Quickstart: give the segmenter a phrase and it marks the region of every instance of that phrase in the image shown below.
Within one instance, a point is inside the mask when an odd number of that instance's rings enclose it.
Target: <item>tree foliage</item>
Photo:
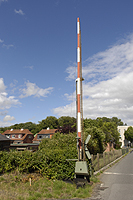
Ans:
[[[43,129],[47,129],[49,127],[51,129],[57,129],[58,125],[58,119],[56,117],[52,116],[48,116],[47,118],[39,122],[40,129],[42,130]]]
[[[76,124],[76,118],[68,116],[63,116],[58,119],[59,127],[65,126],[72,125]]]
[[[64,134],[57,133],[50,139],[43,139],[37,152],[31,152],[26,150],[21,152],[16,151],[6,152],[0,152],[0,173],[8,172],[9,171],[16,170],[20,172],[25,172],[29,173],[34,172],[38,172],[43,175],[44,175],[48,178],[53,179],[59,179],[61,180],[70,178],[74,178],[74,169],[75,163],[71,164],[65,159],[77,159],[76,138],[76,134],[69,134],[64,135]]]
[[[86,132],[86,129],[91,128],[93,130],[100,129],[105,135],[104,141],[103,141],[105,145],[108,143],[114,143],[114,145],[118,148],[120,148],[120,144],[119,139],[120,135],[117,129],[117,126],[121,124],[122,126],[123,122],[121,122],[121,119],[119,119],[116,117],[109,118],[105,117],[100,118],[99,116],[96,120],[94,119],[85,119],[84,122],[84,128]],[[94,135],[95,135],[95,131],[94,131]],[[92,136],[92,133],[91,134]]]
[[[128,127],[128,128],[125,132],[124,134],[126,139],[132,143],[133,141],[133,127],[132,126]]]
[[[47,129],[49,127],[51,129],[58,129],[60,132],[65,133],[76,132],[76,119],[74,117],[64,116],[61,117],[57,119],[57,118],[53,116],[49,116],[47,117],[45,118],[47,119],[44,119],[37,124],[30,122],[23,123],[17,124],[12,125],[8,127],[1,127],[0,129],[0,133],[2,133],[8,129],[27,129],[33,133],[34,134],[38,133],[39,132],[43,129]]]
[[[43,139],[39,146],[39,150],[36,152],[25,151],[21,152],[16,151],[6,152],[0,152],[0,173],[9,172],[7,171],[17,170],[21,172],[38,172],[43,175],[47,176],[47,178],[56,179],[65,179],[74,177],[74,169],[75,163],[70,163],[65,159],[77,159],[77,150],[76,131],[73,132],[72,129],[76,127],[76,119],[66,116],[61,117],[58,119],[55,117],[50,116],[43,120],[38,123],[40,124],[35,124],[31,122],[16,124],[9,128],[17,129],[24,128],[29,129],[33,133],[39,132],[39,131],[48,127],[51,128],[57,128],[61,131],[57,133],[50,139]],[[102,118],[92,119],[84,119],[84,126],[85,140],[89,133],[92,136],[88,143],[88,148],[91,154],[103,153],[104,149],[104,145],[108,142],[112,142],[119,146],[119,134],[117,130],[117,125],[119,125],[123,122],[115,117],[110,119],[105,117]],[[133,128],[129,127],[125,133],[125,137],[132,142],[133,140]],[[6,127],[4,128],[0,128],[1,133],[10,127]],[[70,134],[64,134],[68,132]]]
[[[13,125],[9,127],[0,128],[0,132],[3,133],[5,130],[10,129],[19,129],[23,128],[24,129],[28,129],[34,134],[38,133],[39,132],[43,129],[45,129],[49,127],[51,129],[58,129],[59,132],[64,134],[75,133],[76,131],[76,118],[68,116],[63,116],[57,119],[56,117],[52,116],[48,116],[37,124],[30,122],[22,123]],[[92,135],[92,129],[94,132],[94,136],[91,137],[94,138],[95,135],[97,137],[95,133],[95,131],[99,130],[105,134],[104,144],[106,145],[107,142],[112,142],[118,147],[120,147],[119,138],[119,134],[117,130],[117,126],[119,125],[123,125],[123,123],[120,118],[119,120],[117,117],[108,118],[106,117],[99,117],[96,119],[87,119],[87,118],[83,120],[83,124],[84,130],[85,132],[88,128],[89,129],[91,130],[91,135]],[[100,149],[96,148],[98,149],[96,150],[101,152],[101,146]]]
[[[89,128],[85,130],[85,137],[87,137],[89,133],[91,136],[91,137],[87,145],[88,149],[90,153],[96,155],[98,153],[103,153],[104,149],[105,151],[104,146],[104,142],[105,136],[104,132],[100,129],[96,127],[91,127],[93,128]]]
[[[103,125],[102,129],[105,134],[105,142],[111,142],[115,143],[113,142],[118,143],[119,141],[119,139],[120,135],[118,131],[117,132],[117,127],[116,123],[112,122],[104,122]]]

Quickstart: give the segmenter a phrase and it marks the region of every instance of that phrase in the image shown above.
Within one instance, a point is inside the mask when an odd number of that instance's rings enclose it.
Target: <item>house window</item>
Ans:
[[[21,134],[20,135],[19,133],[18,138],[21,138]]]
[[[119,132],[120,134],[120,130],[119,128]]]
[[[10,135],[6,135],[7,138],[10,138]]]
[[[29,135],[29,138],[31,138],[31,135]]]
[[[12,135],[12,138],[15,138],[15,135]]]
[[[39,135],[39,139],[43,138],[41,137],[43,136]]]

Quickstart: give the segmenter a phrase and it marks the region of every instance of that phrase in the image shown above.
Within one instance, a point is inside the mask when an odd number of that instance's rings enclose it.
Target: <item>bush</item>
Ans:
[[[77,158],[76,139],[76,134],[71,134],[65,135],[58,133],[57,133],[50,139],[44,139],[41,143],[38,151],[36,152],[31,152],[26,150],[21,152],[16,151],[4,152],[0,152],[0,173],[9,172],[14,170],[18,170],[20,172],[25,172],[29,173],[34,172],[38,172],[43,175],[44,175],[48,178],[55,179],[66,179],[71,178],[71,180],[74,176],[74,169],[75,163],[73,163],[73,167],[66,159],[72,159]]]
[[[65,135],[57,133],[50,139],[52,140],[46,139],[45,139],[41,142],[39,152],[44,153],[46,157],[46,163],[45,167],[42,171],[42,173],[46,175],[48,178],[57,179],[64,179],[73,178],[74,176],[74,167],[65,159],[72,159],[77,158],[76,139],[76,134],[71,134]],[[75,167],[75,162],[74,165]]]

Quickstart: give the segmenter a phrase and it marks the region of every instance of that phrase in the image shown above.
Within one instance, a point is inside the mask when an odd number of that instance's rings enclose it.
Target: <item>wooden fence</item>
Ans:
[[[109,152],[104,152],[103,154],[99,154],[99,153],[96,155],[91,155],[92,159],[91,158],[92,162],[92,165],[95,171],[97,171],[101,169],[102,168],[115,160],[120,157],[124,154],[128,152],[129,150],[128,148],[126,149],[113,150]]]

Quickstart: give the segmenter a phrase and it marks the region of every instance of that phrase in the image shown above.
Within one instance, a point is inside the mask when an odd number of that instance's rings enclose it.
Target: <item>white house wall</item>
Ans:
[[[119,126],[117,127],[119,134],[120,132],[120,140],[118,141],[122,142],[122,146],[121,147],[127,146],[128,144],[128,142],[125,138],[124,134],[125,132],[128,128],[129,127],[131,126]],[[132,127],[133,127],[133,126],[132,125]]]

